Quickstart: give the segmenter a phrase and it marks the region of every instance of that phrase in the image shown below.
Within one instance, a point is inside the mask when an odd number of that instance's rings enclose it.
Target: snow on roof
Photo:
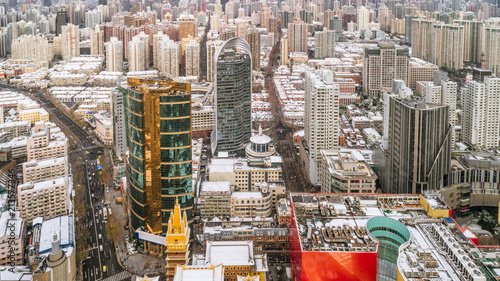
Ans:
[[[137,239],[146,241],[161,245],[165,245],[165,243],[166,237],[164,237],[157,235],[151,234],[143,231],[137,230],[135,234],[136,238]]]
[[[207,266],[185,266],[183,267],[177,266],[176,273],[174,277],[173,281],[220,281],[224,280],[223,277],[223,266],[215,266],[209,265]]]
[[[68,216],[63,216],[48,220],[43,222],[42,225],[40,235],[39,254],[49,253],[52,247],[53,235],[55,233],[57,233],[61,248],[74,247],[74,228],[73,215]]]
[[[255,265],[254,255],[253,250],[253,241],[208,241],[207,244],[205,260],[205,264],[222,264],[225,266],[251,266]]]
[[[228,182],[209,182],[205,181],[204,183],[203,181],[201,188],[201,192],[230,192],[230,183]]]
[[[13,231],[15,234],[15,236],[20,236],[22,231],[23,225],[23,221],[20,217],[19,211],[16,211],[14,216],[12,217],[10,216],[10,212],[6,211],[1,214],[0,221],[0,237],[10,236]],[[12,225],[16,226],[15,227],[14,231],[12,229]]]
[[[232,195],[235,199],[259,199],[263,198],[262,193],[260,192],[233,192]]]

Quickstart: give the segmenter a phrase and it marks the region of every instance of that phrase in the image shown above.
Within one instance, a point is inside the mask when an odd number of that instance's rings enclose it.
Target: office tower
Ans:
[[[220,40],[216,40],[214,41],[209,41],[205,44],[207,44],[207,81],[212,82],[213,82],[214,74],[214,69],[215,65],[214,63],[215,59],[214,57],[217,50],[217,49],[225,42]]]
[[[127,142],[127,127],[126,114],[128,107],[126,106],[128,101],[126,94],[126,89],[123,93],[120,89],[122,88],[114,88],[111,97],[113,105],[112,108],[114,118],[113,127],[113,133],[114,149],[115,155],[120,156],[124,155],[128,151]]]
[[[325,28],[324,26],[323,31],[317,32],[315,34],[315,50],[314,57],[317,59],[321,59],[331,57],[329,58],[335,57],[335,31],[331,30],[327,30],[326,26]]]
[[[406,15],[405,18],[405,37],[404,42],[407,44],[411,44],[412,32],[412,23],[414,19],[418,18],[418,16],[414,15]]]
[[[484,35],[483,29],[484,24],[482,21],[462,20],[454,20],[454,24],[458,24],[464,26],[464,61],[471,62],[478,64],[481,62],[482,47],[482,43]]]
[[[143,40],[141,40],[138,36],[134,36],[132,40],[128,43],[128,48],[129,56],[128,54],[129,67],[129,71],[142,71],[146,70],[145,59],[146,52],[146,48]]]
[[[64,26],[69,22],[69,18],[66,10],[62,10],[57,12],[56,21],[56,36],[62,33],[62,26]]]
[[[186,71],[185,76],[194,76],[199,77],[200,71],[200,43],[198,42],[194,39],[191,39],[185,46],[185,69]]]
[[[462,120],[463,134],[463,140],[467,145],[488,148],[492,148],[499,145],[500,117],[500,78],[486,77],[483,82],[473,81],[468,81],[463,99],[463,116]]]
[[[182,16],[179,20],[179,32],[178,30],[179,37],[179,41],[182,41],[182,39],[187,38],[191,35],[194,39],[197,35],[196,30],[196,22],[195,18],[191,15],[190,17],[186,16]]]
[[[320,150],[336,150],[340,147],[338,142],[340,125],[339,120],[339,88],[338,84],[333,83],[333,73],[329,70],[319,70],[312,72],[313,71],[306,72],[304,134],[304,138],[309,148],[309,168],[310,182],[313,184],[319,184],[319,169],[318,165],[322,158]]]
[[[385,191],[391,193],[403,193],[420,194],[426,191],[439,189],[444,174],[449,172],[451,159],[451,127],[449,123],[449,106],[430,104],[403,98],[390,98],[390,99],[390,104],[388,138],[387,165],[384,172],[388,177],[389,182]]]
[[[258,30],[256,29],[250,29],[245,36],[246,41],[247,41],[250,46],[251,53],[252,57],[252,70],[259,70],[260,68],[260,34]]]
[[[338,42],[342,36],[342,21],[336,14],[330,21],[330,29],[334,31],[335,31],[335,42]]]
[[[409,51],[407,47],[396,46],[394,43],[379,43],[376,47],[368,46],[364,47],[363,64],[363,90],[371,97],[378,95],[384,91],[391,92],[392,80],[396,79],[408,82],[409,68],[409,59],[410,61]]]
[[[491,70],[478,68],[473,68],[473,73],[472,71],[473,79],[474,81],[483,82],[484,82],[485,78],[488,77],[492,76],[493,72]]]
[[[91,32],[90,37],[90,54],[93,55],[103,55],[104,53],[104,31],[101,31],[99,27],[97,26],[94,31]]]
[[[286,36],[281,38],[281,49],[280,64],[283,65],[288,65],[289,46],[289,42],[287,37]]]
[[[366,30],[368,29],[369,19],[369,15],[370,11],[366,7],[362,6],[359,9],[358,8],[356,20],[357,18],[357,30],[359,31]]]
[[[92,10],[85,13],[85,26],[88,28],[96,28],[94,27],[102,23],[103,17],[103,15],[101,11],[96,10]]]
[[[107,71],[116,72],[123,72],[123,43],[122,41],[118,41],[118,37],[111,37],[110,41],[105,43],[106,49],[106,61]]]
[[[251,58],[250,45],[243,39],[235,37],[230,39],[222,44],[215,54],[214,84],[215,92],[214,96],[215,112],[215,127],[211,137],[211,147],[213,155],[221,151],[227,152],[231,155],[244,155],[244,151],[245,147],[249,142],[251,135],[251,86],[252,81]]]
[[[485,42],[484,49],[484,56],[481,57],[481,67],[486,68],[490,70],[498,76],[500,76],[500,26],[486,26],[484,29]]]
[[[177,200],[181,206],[187,213],[187,219],[191,220],[193,203],[192,182],[191,119],[191,105],[190,84],[158,80],[151,80],[128,78],[128,135],[129,159],[127,173],[128,195],[130,199],[129,209],[131,226],[134,231],[140,228],[154,234],[163,234],[167,233],[168,220]]]
[[[297,21],[293,23],[289,23],[288,27],[289,45],[289,51],[292,52],[307,52],[307,24],[303,22],[299,21]]]
[[[71,56],[72,57],[76,57],[80,56],[80,40],[79,27],[72,24],[68,24],[61,27],[61,40],[62,52],[62,56],[65,57]]]
[[[435,64],[439,67],[446,67],[452,69],[459,70],[463,68],[464,54],[464,27],[460,25],[442,24],[435,24],[433,29],[432,46],[432,58],[431,62]]]

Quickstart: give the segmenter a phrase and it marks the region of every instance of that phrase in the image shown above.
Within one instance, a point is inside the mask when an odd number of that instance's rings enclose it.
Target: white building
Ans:
[[[157,61],[158,67],[161,73],[167,76],[169,75],[173,77],[179,77],[179,67],[181,60],[181,49],[179,43],[172,40],[165,34],[158,43],[158,59]]]
[[[358,9],[356,18],[357,22],[357,29],[358,31],[367,30],[368,28],[369,21],[370,15],[370,10],[363,6],[362,6]]]
[[[63,57],[69,57],[67,56],[76,57],[80,56],[80,39],[79,26],[73,25],[72,23],[62,26],[61,30],[62,30],[60,37],[61,37],[61,46],[62,50],[61,52]]]
[[[112,94],[113,110],[113,115],[115,119],[113,123],[114,127],[113,129],[114,137],[113,136],[114,143],[115,155],[120,156],[125,154],[128,149],[127,145],[126,132],[125,117],[124,104],[124,100],[123,93],[118,89],[114,89]]]
[[[475,81],[471,81],[467,84],[464,97],[462,125],[463,131],[462,133],[464,142],[469,145],[481,146],[487,148],[497,147],[499,143],[500,113],[500,78],[485,78],[485,83]]]
[[[122,72],[123,70],[123,42],[117,40],[119,39],[115,37],[111,37],[110,41],[105,43],[106,53],[106,60],[107,70],[111,72]]]
[[[129,71],[135,72],[140,71],[145,71],[147,68],[145,64],[146,50],[146,46],[143,40],[137,36],[136,36],[132,38],[133,39],[129,42],[128,51]]]
[[[318,164],[321,159],[321,150],[337,150],[339,146],[339,86],[333,83],[333,73],[328,70],[320,70],[314,71],[306,72],[305,116],[304,137],[309,148],[310,178],[311,183],[315,184],[319,184]]]
[[[328,31],[326,27],[324,27],[323,31],[317,32],[315,34],[315,58],[317,59],[321,59],[331,57],[335,57],[335,31],[333,30],[329,30]]]
[[[94,114],[94,116],[96,120],[96,133],[99,139],[106,145],[113,145],[113,116],[109,113],[105,112],[107,113],[98,113]]]

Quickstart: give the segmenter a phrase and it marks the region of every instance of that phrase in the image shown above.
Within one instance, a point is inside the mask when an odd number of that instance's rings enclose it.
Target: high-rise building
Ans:
[[[314,72],[306,72],[305,108],[304,129],[304,138],[309,148],[309,172],[311,184],[320,184],[319,165],[322,158],[320,150],[337,150],[339,146],[339,133],[340,127],[339,110],[339,85],[334,83],[332,70],[319,70]]]
[[[111,37],[110,41],[105,43],[106,51],[106,61],[107,71],[116,72],[122,72],[123,70],[123,43],[122,41],[118,41],[118,37]]]
[[[191,15],[190,17],[186,16],[181,17],[179,20],[179,33],[178,31],[179,37],[179,41],[180,41],[185,38],[188,38],[189,36],[196,37],[196,19]]]
[[[231,155],[243,155],[246,145],[249,143],[251,135],[251,92],[252,82],[251,53],[249,44],[243,39],[235,37],[223,43],[215,53],[214,85],[215,89],[214,99],[215,111],[215,127],[211,137],[211,147],[213,155],[217,152],[223,151],[227,152]]]
[[[433,47],[432,34],[434,26],[435,21],[421,18],[415,18],[417,19],[412,19],[411,36],[412,56],[431,62],[432,58],[432,51]]]
[[[129,71],[142,71],[146,70],[145,60],[146,52],[145,42],[142,40],[137,36],[136,36],[132,38],[132,39],[128,44],[128,48],[129,54],[128,58],[129,64]]]
[[[61,10],[57,12],[56,21],[56,36],[62,33],[62,26],[65,26],[69,21],[69,17],[66,10]]]
[[[215,64],[214,63],[215,59],[214,57],[217,50],[224,42],[225,41],[219,40],[216,40],[212,41],[207,41],[207,81],[212,82],[214,77],[214,68]]]
[[[158,49],[158,67],[161,73],[166,76],[177,77],[179,76],[179,68],[181,60],[181,49],[180,44],[169,39],[169,37],[165,35],[158,43],[159,44]]]
[[[196,41],[198,40],[192,39],[185,45],[185,69],[186,71],[185,76],[194,76],[199,77],[200,71],[200,43]]]
[[[79,27],[75,25],[71,24],[67,24],[61,28],[61,35],[62,57],[76,57],[80,56],[80,40]]]
[[[280,64],[282,65],[286,65],[288,64],[289,46],[289,42],[287,37],[286,36],[281,39],[281,49]]]
[[[324,27],[323,31],[316,32],[315,35],[315,50],[314,57],[317,59],[321,59],[331,57],[329,58],[335,57],[335,31],[331,30],[327,30],[327,29],[328,28]]]
[[[379,94],[384,91],[391,92],[392,80],[396,79],[408,82],[410,56],[408,48],[394,45],[393,43],[379,43],[377,47],[367,46],[364,48],[363,63],[363,88],[365,92],[372,97]]]
[[[93,10],[91,11],[87,11],[85,14],[85,26],[88,28],[94,28],[98,25],[102,23],[103,19],[103,15],[101,11],[97,10]]]
[[[452,69],[458,70],[463,68],[464,54],[464,26],[452,24],[434,24],[432,39],[432,58],[431,62],[435,64],[439,67],[446,67]]]
[[[103,55],[104,53],[104,31],[101,31],[99,27],[97,26],[94,31],[91,32],[90,37],[90,54],[93,55]]]
[[[126,106],[128,101],[126,94],[126,90],[122,91],[122,88],[114,88],[111,96],[113,105],[112,109],[114,118],[113,127],[114,125],[113,131],[114,149],[115,155],[120,156],[125,154],[128,150],[127,144],[126,123],[126,111],[128,107]]]
[[[370,14],[370,10],[363,6],[361,6],[357,11],[357,18],[356,16],[357,24],[357,29],[358,31],[367,30],[368,28],[368,24],[370,23],[369,18]]]
[[[463,116],[462,120],[463,134],[463,139],[466,144],[473,146],[488,148],[498,147],[499,143],[500,119],[500,78],[486,77],[483,82],[473,81],[468,81],[463,98]]]
[[[256,29],[252,29],[248,30],[245,36],[246,41],[247,41],[250,46],[250,48],[252,56],[252,70],[259,70],[260,68],[260,34],[258,30]]]
[[[127,177],[130,217],[132,229],[136,230],[140,228],[154,234],[168,234],[168,222],[178,199],[182,210],[187,211],[187,219],[191,220],[193,203],[192,180],[191,123],[191,105],[190,84],[158,80],[149,80],[133,78],[128,78],[128,136],[129,158]]]
[[[478,64],[481,62],[482,47],[482,43],[484,35],[483,28],[484,24],[482,21],[462,20],[454,20],[454,24],[459,24],[464,26],[464,61],[471,62]]]
[[[449,172],[451,159],[451,137],[452,131],[449,122],[449,107],[445,105],[430,104],[409,99],[391,97],[390,102],[390,108],[388,124],[388,137],[387,164],[384,171],[388,179],[384,192],[395,193],[401,193],[420,194],[426,191],[439,189],[445,173]]]
[[[46,37],[42,36],[24,35],[13,40],[12,45],[12,49],[11,54],[13,59],[31,59],[39,61],[51,61],[53,58],[53,52],[51,44],[48,41]]]
[[[296,22],[288,24],[289,47],[289,51],[292,52],[307,52],[307,24],[303,22],[299,21],[296,21]]]
[[[484,37],[485,35],[484,42],[484,56],[481,56],[481,60],[482,68],[486,68],[490,70],[498,76],[500,77],[500,43],[499,45],[500,39],[500,26],[486,26],[484,29]]]

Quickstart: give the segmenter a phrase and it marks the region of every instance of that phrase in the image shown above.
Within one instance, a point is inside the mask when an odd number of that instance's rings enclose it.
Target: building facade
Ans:
[[[193,203],[192,182],[191,119],[191,105],[190,84],[179,83],[157,80],[149,80],[133,78],[128,78],[128,125],[129,129],[128,136],[129,160],[127,172],[127,179],[129,198],[129,208],[131,225],[134,230],[141,228],[153,234],[167,233],[169,214],[173,211],[176,200],[178,200],[181,208],[187,212],[190,220]]]
[[[110,41],[105,43],[106,53],[106,63],[107,71],[114,72],[122,72],[123,70],[123,43],[122,41],[118,41],[118,37],[111,37]]]
[[[243,155],[246,143],[247,144],[251,136],[251,94],[252,72],[250,47],[246,41],[240,38],[235,37],[228,40],[216,51],[215,56],[214,84],[215,90],[214,98],[215,112],[215,127],[211,137],[211,146],[213,156],[216,152],[223,151],[228,152],[232,155]],[[240,52],[235,51],[236,47],[240,49]]]

